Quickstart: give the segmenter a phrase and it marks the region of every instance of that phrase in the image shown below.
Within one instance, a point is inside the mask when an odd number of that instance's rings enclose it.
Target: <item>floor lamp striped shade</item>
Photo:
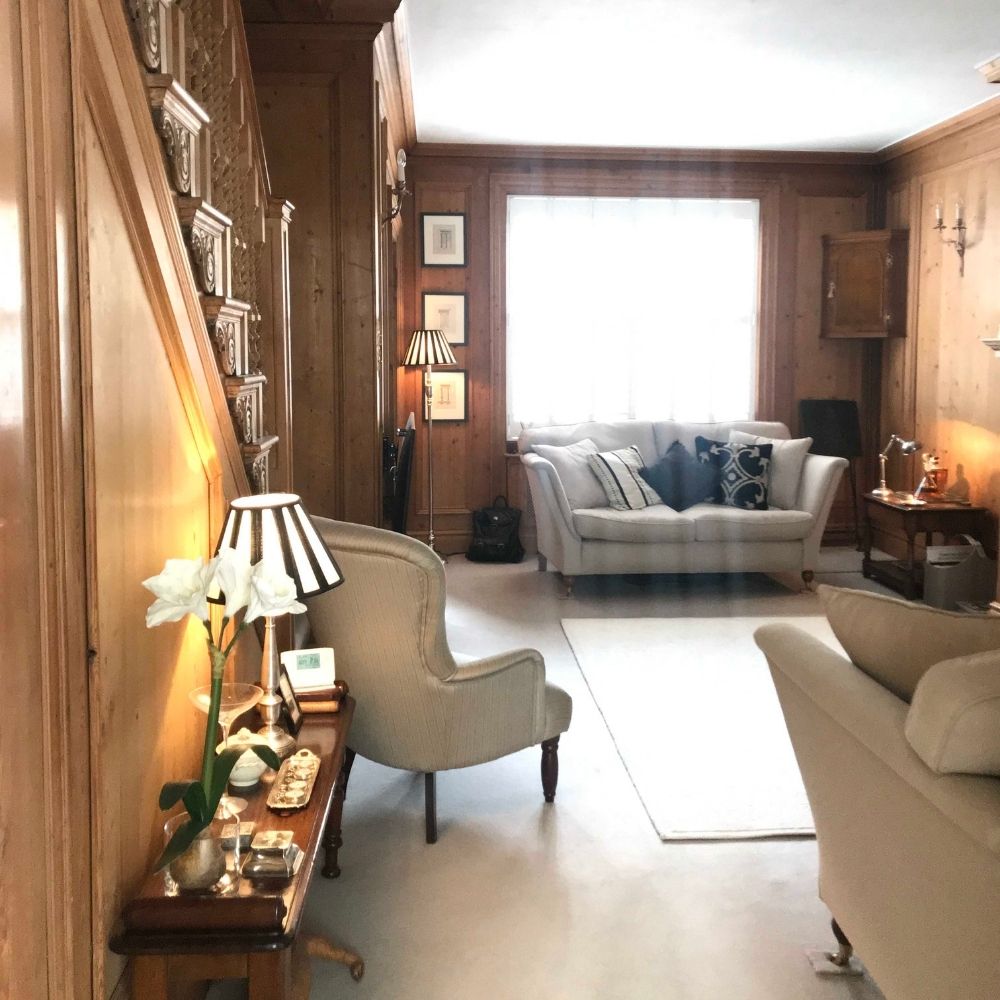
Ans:
[[[406,356],[403,362],[403,366],[455,365],[457,361],[442,330],[416,330],[413,334]]]
[[[428,491],[427,498],[428,520],[428,533],[427,544],[433,551],[435,547],[435,539],[433,523],[434,513],[433,448],[433,397],[432,368],[436,365],[457,365],[455,357],[442,330],[415,330],[402,365],[409,367],[422,366],[424,370],[423,382],[426,407],[427,445],[427,469]]]

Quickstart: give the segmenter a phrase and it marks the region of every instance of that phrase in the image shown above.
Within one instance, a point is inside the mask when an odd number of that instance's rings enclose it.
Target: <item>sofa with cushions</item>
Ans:
[[[807,454],[810,439],[790,440],[787,426],[773,422],[690,423],[630,420],[526,428],[519,437],[519,450],[525,466],[536,519],[540,569],[551,568],[561,573],[570,594],[575,576],[587,574],[731,572],[799,572],[807,584],[812,580],[823,532],[840,478],[847,464],[844,459]],[[670,472],[672,459],[694,476],[684,479],[670,505],[655,493],[647,506],[643,482],[657,482],[656,473]],[[738,438],[751,467],[746,479],[729,491],[726,477],[744,475],[738,462],[720,463],[719,448],[697,452],[702,443],[727,443]],[[710,501],[699,476],[698,464],[716,466],[715,494]],[[614,509],[608,491],[622,484],[619,507],[634,503],[639,509]],[[603,457],[617,454],[612,469]],[[637,477],[636,464],[646,470]]]
[[[773,624],[757,629],[756,640],[768,661],[813,812],[819,851],[819,895],[889,1000],[994,1000],[1000,996],[1000,744],[1000,616],[959,615],[859,591],[819,587],[829,621],[848,658],[793,625]]]

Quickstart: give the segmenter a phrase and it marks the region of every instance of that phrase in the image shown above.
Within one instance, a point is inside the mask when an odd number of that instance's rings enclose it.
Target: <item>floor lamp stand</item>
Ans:
[[[433,523],[434,507],[433,474],[433,400],[432,365],[428,364],[425,368],[424,377],[424,390],[426,406],[428,447],[427,465],[428,469],[428,545],[443,562],[447,562],[447,557],[435,551],[435,539]]]

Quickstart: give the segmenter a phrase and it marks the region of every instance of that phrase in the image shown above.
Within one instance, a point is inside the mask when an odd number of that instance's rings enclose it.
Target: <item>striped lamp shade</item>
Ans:
[[[403,362],[403,366],[450,365],[457,364],[455,356],[442,330],[416,330],[413,334],[407,353]]]
[[[215,553],[230,546],[255,564],[261,561],[280,567],[294,580],[298,599],[311,597],[333,589],[343,581],[343,576],[327,546],[312,523],[298,495],[285,493],[272,493],[236,498],[231,504]],[[224,603],[224,596],[220,594],[208,598],[214,603]]]

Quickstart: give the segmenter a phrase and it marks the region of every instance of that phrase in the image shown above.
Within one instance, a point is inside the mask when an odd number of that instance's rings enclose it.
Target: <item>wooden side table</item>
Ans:
[[[132,956],[132,995],[143,1000],[170,1000],[190,996],[193,984],[224,978],[247,978],[250,1000],[301,1000],[308,996],[308,952],[345,963],[357,979],[364,970],[360,957],[321,940],[300,941],[298,933],[306,895],[321,847],[325,848],[324,876],[333,878],[340,874],[336,853],[342,844],[340,823],[353,754],[346,746],[355,704],[348,696],[337,714],[307,716],[297,736],[298,746],[309,748],[322,759],[308,807],[293,814],[279,815],[266,808],[266,800],[274,774],[270,771],[260,789],[248,795],[248,808],[239,818],[256,822],[256,831],[290,829],[304,854],[300,868],[291,879],[274,887],[242,878],[237,894],[230,896],[165,895],[163,873],[150,876],[137,896],[127,905],[110,946],[117,953]]]
[[[865,510],[865,543],[862,569],[864,577],[875,579],[900,592],[910,601],[922,596],[923,565],[915,559],[915,545],[917,536],[923,532],[927,546],[931,544],[935,532],[945,535],[968,534],[980,541],[987,508],[954,503],[930,502],[919,506],[903,505],[868,493],[863,495]],[[876,526],[902,531],[907,539],[907,558],[900,561],[871,560],[874,530]]]

